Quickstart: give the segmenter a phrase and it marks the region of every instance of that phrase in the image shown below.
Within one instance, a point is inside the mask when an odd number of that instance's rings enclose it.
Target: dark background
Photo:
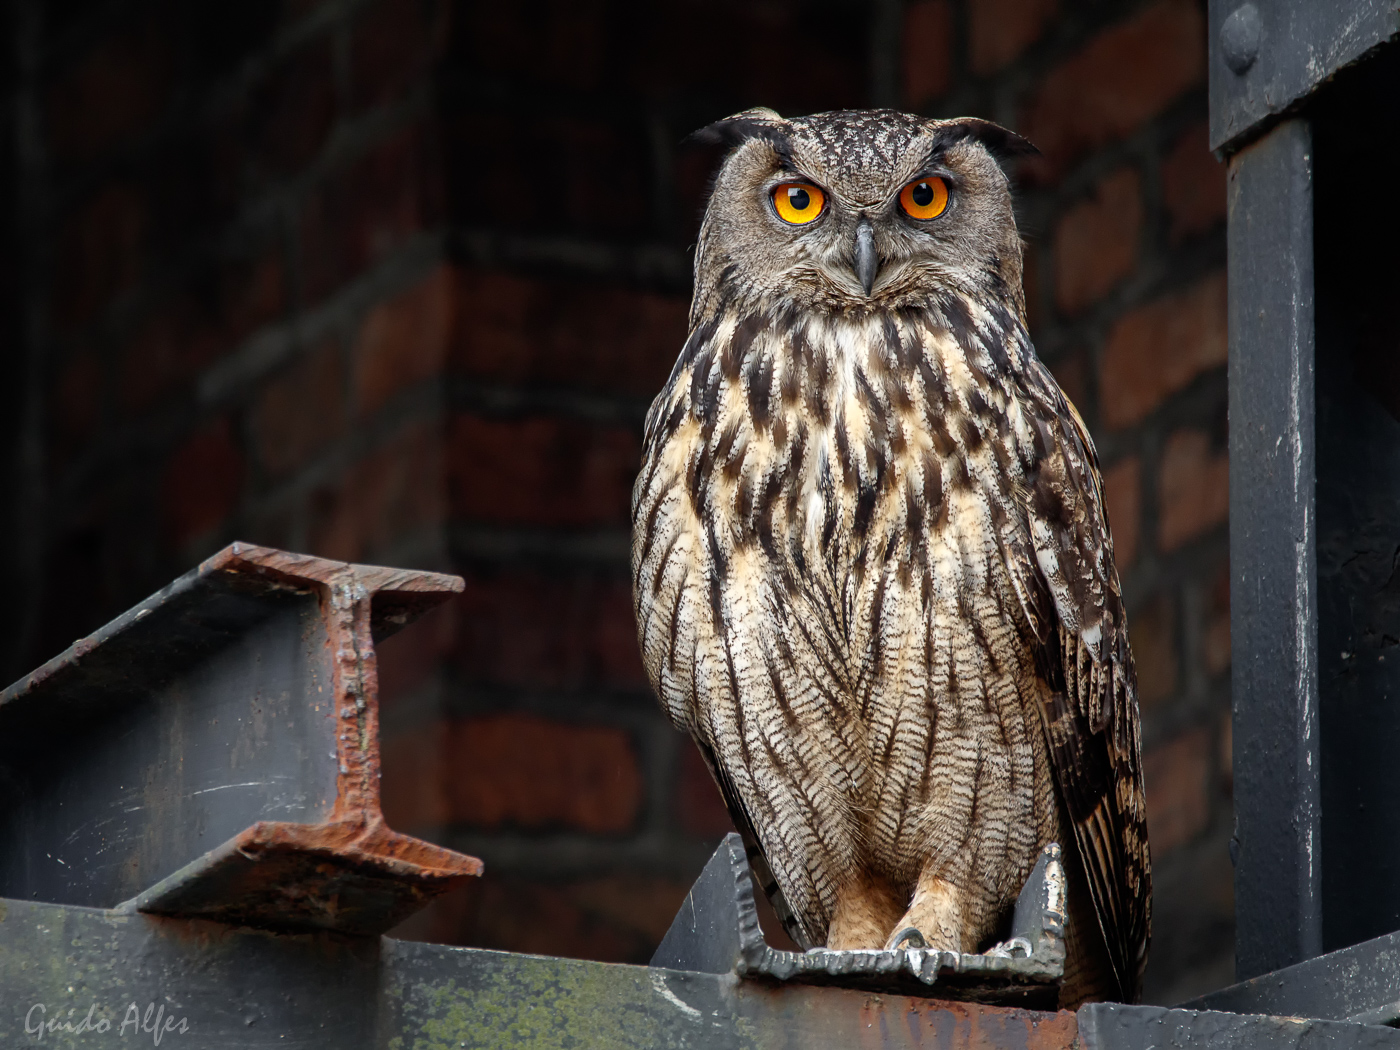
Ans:
[[[234,538],[353,560],[452,570],[468,580],[464,598],[384,647],[385,808],[392,825],[485,858],[481,883],[437,905],[403,932],[448,942],[644,962],[728,820],[692,747],[669,728],[648,694],[637,655],[627,583],[628,503],[643,415],[684,340],[691,244],[716,153],[680,144],[692,129],[756,103],[790,114],[869,104],[1001,120],[1044,151],[1018,171],[1033,336],[1098,440],[1140,675],[1157,895],[1148,998],[1166,1003],[1232,979],[1225,416],[1224,172],[1207,153],[1204,5],[1196,0],[824,0],[482,3],[417,0],[261,0],[200,4],[136,0],[10,0],[0,164],[0,336],[6,349],[1,395],[0,672],[15,678]]]

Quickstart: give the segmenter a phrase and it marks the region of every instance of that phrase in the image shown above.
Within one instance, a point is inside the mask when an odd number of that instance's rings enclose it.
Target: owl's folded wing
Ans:
[[[1038,638],[1041,673],[1052,689],[1044,714],[1050,755],[1060,793],[1070,818],[1094,904],[1124,1000],[1133,1001],[1140,992],[1151,926],[1151,874],[1140,750],[1136,679],[1095,452],[1081,418],[1044,373],[1033,384],[1030,409],[1039,455],[1036,471],[1026,480],[1030,548],[1013,566]]]

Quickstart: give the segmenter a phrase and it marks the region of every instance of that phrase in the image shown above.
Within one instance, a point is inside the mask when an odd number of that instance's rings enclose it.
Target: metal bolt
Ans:
[[[1246,3],[1237,8],[1225,19],[1220,32],[1220,44],[1225,62],[1229,69],[1237,75],[1242,75],[1253,65],[1257,58],[1262,34],[1262,21],[1258,10],[1253,3]]]

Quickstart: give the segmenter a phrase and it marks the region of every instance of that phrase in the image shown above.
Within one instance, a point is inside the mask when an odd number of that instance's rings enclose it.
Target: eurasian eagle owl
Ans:
[[[733,146],[719,172],[699,235],[689,336],[646,421],[643,465],[633,496],[633,581],[641,647],[650,680],[670,718],[695,738],[748,845],[755,872],[791,935],[804,948],[928,947],[977,953],[1004,936],[1011,906],[1044,845],[1062,842],[1068,879],[1067,972],[1061,1001],[1138,995],[1150,930],[1150,879],[1135,677],[1094,446],[1080,417],[1036,355],[1026,330],[1021,243],[1001,159],[1033,149],[1015,134],[980,119],[931,120],[890,111],[843,111],[792,119],[758,108],[717,123],[701,134]]]

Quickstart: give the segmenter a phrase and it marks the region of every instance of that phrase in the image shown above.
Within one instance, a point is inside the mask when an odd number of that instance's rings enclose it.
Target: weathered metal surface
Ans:
[[[1210,0],[1208,20],[1211,148],[1232,152],[1251,136],[1267,129],[1269,121],[1285,114],[1337,72],[1400,33],[1400,6],[1393,0]]]
[[[1391,1024],[1400,1019],[1400,933],[1393,933],[1210,993],[1181,1006],[1194,1009],[1250,1013],[1273,1013],[1370,1024]]]
[[[142,1045],[152,1032],[128,1026],[128,1043],[114,1039],[124,1019],[154,1019],[156,1009],[172,1026],[160,1044],[171,1047],[432,1050],[467,1047],[562,1048],[788,1048],[1013,1048],[1066,1050],[1074,1043],[1076,1024],[1073,1013],[1045,1013],[828,988],[743,981],[734,977],[325,934],[278,935],[205,923],[25,902],[0,902],[0,1046],[32,1045],[38,1018],[78,1025],[91,1009],[92,1024],[108,1021],[106,1033],[49,1031],[44,1046]]]
[[[1293,1016],[1266,1016],[1108,1004],[1092,1004],[1081,1008],[1078,1014],[1080,1044],[1084,1050],[1164,1050],[1168,1048],[1206,1047],[1239,1050],[1365,1050],[1400,1047],[1400,1031],[1387,1028],[1309,1019]]]
[[[462,588],[457,577],[345,564],[236,543],[0,694],[0,895],[106,907],[128,899],[145,910],[286,928],[323,927],[363,933],[381,933],[438,893],[481,871],[479,861],[389,831],[380,814],[377,688],[373,643]]]
[[[1232,668],[1235,831],[1236,967],[1241,979],[1286,966],[1321,953],[1316,564],[1314,401],[1313,226],[1310,129],[1307,123],[1292,119],[1231,159],[1228,186],[1230,499]]]
[[[969,955],[918,949],[891,951],[815,951],[804,953],[776,950],[767,945],[759,921],[749,866],[740,836],[731,833],[720,845],[697,880],[652,959],[652,966],[778,981],[849,987],[1008,1005],[1053,1009],[1064,969],[1064,881],[1057,845],[1043,853],[1019,898],[1012,925],[1012,939],[1026,942],[1030,955]]]

